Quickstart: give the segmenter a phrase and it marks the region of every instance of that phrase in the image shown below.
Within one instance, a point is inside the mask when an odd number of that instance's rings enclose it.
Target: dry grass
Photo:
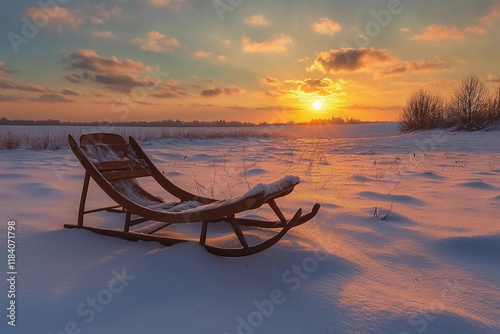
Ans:
[[[234,129],[206,129],[202,128],[174,129],[162,129],[159,131],[144,129],[132,130],[128,129],[117,128],[113,131],[127,138],[132,135],[136,140],[145,142],[157,140],[178,138],[191,139],[208,139],[231,138],[265,138],[274,137],[280,135],[270,130]],[[56,150],[67,147],[67,133],[61,132],[55,133],[30,134],[22,133],[0,132],[0,149],[12,150],[21,148],[31,150]]]

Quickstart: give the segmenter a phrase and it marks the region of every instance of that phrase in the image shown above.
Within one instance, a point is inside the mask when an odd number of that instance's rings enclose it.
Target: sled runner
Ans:
[[[194,223],[201,223],[199,243],[211,253],[222,256],[234,257],[250,255],[263,251],[276,243],[292,228],[302,224],[313,218],[321,207],[318,203],[314,205],[311,212],[303,215],[300,208],[291,219],[287,220],[277,205],[275,200],[291,193],[300,181],[298,177],[289,176],[270,184],[259,184],[241,197],[219,200],[195,195],[178,187],[166,178],[145,153],[133,137],[129,137],[129,142],[119,135],[108,133],[95,133],[81,136],[79,146],[71,135],[68,137],[70,148],[85,169],[85,174],[79,209],[77,224],[64,224],[65,228],[81,228],[104,235],[135,241],[156,241],[164,245],[171,245],[182,242],[192,242],[193,240],[155,234],[173,224]],[[241,248],[223,248],[207,243],[207,229],[212,223],[224,221],[229,223],[241,245]],[[83,225],[84,215],[102,211],[125,213],[124,227],[120,230],[97,228]],[[85,204],[91,178],[117,205],[95,209],[85,210]],[[276,235],[257,245],[249,245],[240,226],[248,226],[267,229],[282,228]],[[164,189],[179,200],[174,202],[167,202],[144,189],[137,179],[143,177],[151,177]],[[279,220],[273,221],[243,218],[237,218],[235,215],[259,208],[265,204],[269,205]],[[160,224],[147,232],[139,231],[133,227],[149,221],[154,221]]]

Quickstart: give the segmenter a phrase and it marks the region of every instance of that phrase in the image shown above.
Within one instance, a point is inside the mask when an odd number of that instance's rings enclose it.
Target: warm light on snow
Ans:
[[[63,223],[76,223],[84,170],[63,145],[60,150],[0,150],[0,211],[4,221],[15,220],[19,278],[23,279],[16,292],[16,311],[31,317],[19,317],[16,327],[19,333],[54,333],[67,332],[102,333],[111,331],[126,334],[148,331],[158,333],[168,329],[174,333],[497,333],[500,329],[500,283],[497,258],[500,251],[500,228],[498,221],[500,204],[500,131],[470,133],[426,131],[398,136],[394,122],[329,126],[288,126],[266,129],[288,133],[286,137],[191,139],[173,138],[140,143],[150,157],[171,181],[190,191],[219,198],[241,196],[260,183],[270,183],[288,175],[298,175],[301,181],[292,193],[276,201],[288,219],[300,207],[307,213],[316,201],[323,205],[315,218],[291,230],[280,243],[261,253],[245,258],[231,259],[214,256],[195,243],[165,247],[153,242],[130,242],[79,230],[64,230]],[[0,134],[23,132],[43,136],[50,130],[59,138],[99,130],[80,127],[0,127]],[[86,226],[123,229],[124,214],[102,212],[84,217]],[[215,244],[239,245],[231,227],[221,221],[208,227],[208,238]],[[161,233],[199,239],[200,224],[174,224]],[[90,182],[87,210],[114,203],[94,184]],[[277,231],[243,228],[249,243],[256,244],[274,235]],[[151,128],[119,129],[120,133],[137,136],[163,130]],[[268,208],[249,213],[248,218],[270,218],[276,215]],[[152,193],[169,199],[164,191],[153,187]],[[146,177],[138,180],[148,186]]]

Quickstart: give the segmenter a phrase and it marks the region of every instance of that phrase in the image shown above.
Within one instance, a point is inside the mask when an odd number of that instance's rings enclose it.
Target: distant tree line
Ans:
[[[341,124],[354,124],[369,123],[366,121],[361,121],[360,119],[350,118],[344,119],[341,117],[333,117],[330,119],[314,119],[309,122],[298,123],[296,124],[318,125],[322,125]]]
[[[359,119],[349,118],[345,120],[340,117],[334,117],[324,120],[320,119],[307,122],[296,123],[292,121],[285,123],[271,123],[263,122],[256,124],[257,123],[219,120],[213,121],[191,121],[171,120],[153,121],[149,122],[145,121],[113,122],[99,122],[95,121],[91,122],[74,122],[54,120],[50,119],[44,120],[17,120],[19,119],[10,120],[4,117],[0,117],[0,125],[14,125],[37,126],[82,126],[97,127],[101,126],[146,127],[250,127],[261,126],[284,125],[313,125],[336,124],[352,124],[365,123]]]
[[[410,132],[418,130],[425,130],[437,128],[454,128],[458,130],[472,131],[484,129],[495,126],[500,126],[500,87],[497,88],[495,92],[491,93],[490,92],[481,78],[474,74],[470,74],[461,80],[458,87],[451,95],[448,99],[444,99],[438,94],[421,89],[413,93],[408,99],[402,113],[399,123],[399,128],[401,132]]]
[[[93,127],[102,126],[111,126],[144,127],[245,127],[256,126],[256,124],[247,122],[231,121],[220,120],[212,121],[189,121],[173,120],[151,121],[152,122],[142,121],[116,122],[99,122],[95,121],[89,122],[72,122],[47,119],[49,120],[9,120],[3,116],[0,120],[0,125],[28,125],[36,126],[40,125],[61,126],[89,126]]]

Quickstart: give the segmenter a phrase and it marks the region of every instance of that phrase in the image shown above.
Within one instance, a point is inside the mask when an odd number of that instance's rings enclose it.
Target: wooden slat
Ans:
[[[145,168],[141,168],[143,169],[123,170],[118,170],[108,171],[102,172],[102,174],[108,181],[119,180],[134,178],[142,177],[151,176],[151,172],[147,169]]]
[[[139,160],[129,160],[111,161],[107,161],[99,162],[95,163],[96,167],[101,171],[123,170],[138,169],[142,169],[147,165],[145,161],[141,159],[137,159]]]
[[[101,143],[102,144],[127,144],[124,138],[117,134],[107,133],[91,133],[93,134],[88,134],[80,136],[80,145],[92,145]]]

